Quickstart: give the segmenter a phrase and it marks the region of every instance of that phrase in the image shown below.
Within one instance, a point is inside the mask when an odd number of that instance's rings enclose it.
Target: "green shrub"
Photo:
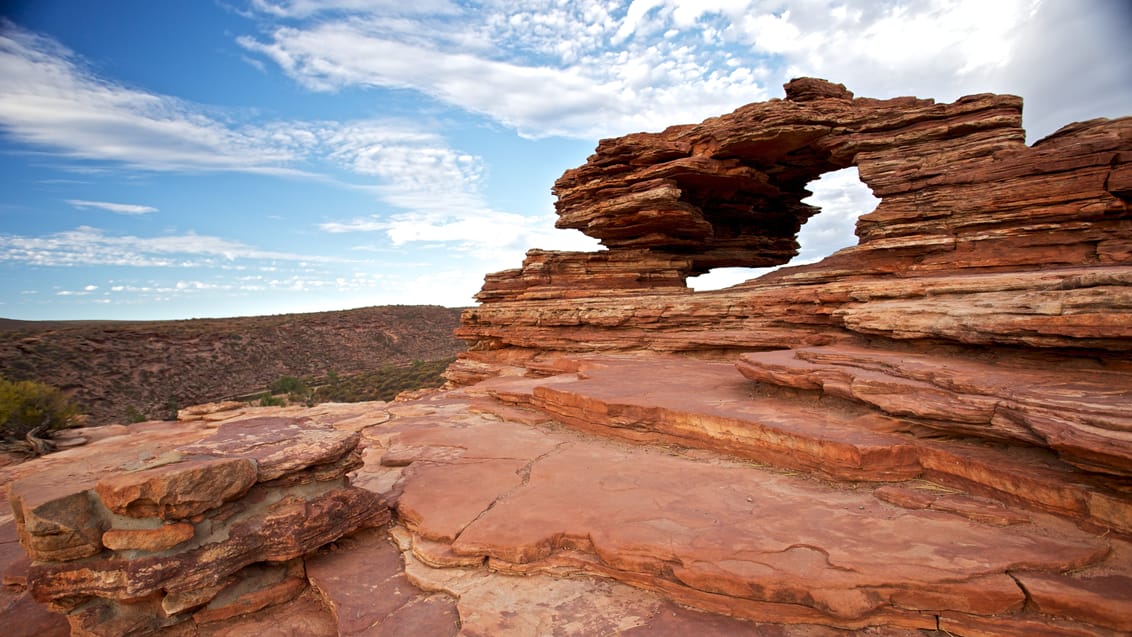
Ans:
[[[126,412],[125,419],[128,424],[143,422],[148,419],[145,414],[133,406],[128,406]]]
[[[259,406],[267,407],[280,406],[286,406],[286,400],[282,397],[269,394],[264,394],[259,399]]]
[[[73,425],[80,412],[79,407],[57,388],[43,383],[32,381],[12,381],[0,376],[0,438],[15,440],[23,440],[28,433],[40,427],[50,431],[62,429]]]
[[[175,421],[178,419],[179,403],[175,397],[169,397],[164,405],[165,413],[164,420],[169,421]]]
[[[307,389],[307,385],[302,379],[291,376],[283,376],[270,385],[271,394],[290,394],[301,395],[306,393]]]
[[[334,382],[319,387],[314,391],[313,402],[353,402],[377,400],[391,400],[402,391],[441,386],[444,382],[443,373],[454,357],[432,361],[414,360],[408,364],[396,365],[386,365],[382,369],[334,378]]]

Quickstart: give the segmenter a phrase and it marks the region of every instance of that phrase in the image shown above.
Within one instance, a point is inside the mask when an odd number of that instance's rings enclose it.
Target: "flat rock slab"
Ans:
[[[455,599],[460,621],[460,635],[482,637],[525,637],[533,635],[553,635],[587,637],[595,635],[703,636],[712,637],[755,635],[762,637],[845,637],[853,633],[825,626],[760,623],[680,607],[657,593],[626,585],[615,580],[572,573],[565,577],[536,573],[519,576],[508,575],[488,568],[481,561],[461,567],[430,567],[419,559],[419,554],[432,549],[422,547],[422,540],[396,525],[390,533],[402,551],[405,577],[421,590],[441,592]],[[885,633],[891,637],[913,637],[914,631],[893,630]]]
[[[223,423],[213,436],[182,449],[184,454],[229,458],[247,458],[255,461],[258,471],[258,481],[268,481],[312,466],[333,463],[358,445],[359,435],[345,433],[328,427],[316,426],[314,422],[306,418],[260,417]]]
[[[399,512],[413,533],[413,553],[428,564],[475,565],[486,559],[493,570],[515,574],[572,573],[599,575],[658,592],[682,604],[752,620],[858,628],[881,625],[894,629],[934,629],[938,614],[979,617],[1026,616],[1026,594],[1011,575],[1014,571],[1051,574],[1097,566],[1109,556],[1114,540],[1079,530],[1066,520],[1036,512],[1012,516],[999,502],[948,491],[892,504],[863,486],[838,485],[701,452],[638,446],[550,427],[528,427],[458,411],[458,400],[451,396],[437,400],[435,411],[391,421],[399,427],[384,440],[401,470]],[[1077,620],[1104,627],[1094,616],[1082,614]],[[389,470],[380,464],[364,467],[360,473]],[[512,451],[506,440],[514,435],[518,449]]]
[[[734,365],[663,356],[584,359],[579,374],[529,381],[530,404],[580,429],[616,435],[636,442],[671,443],[707,448],[842,479],[867,480],[890,480],[914,477],[921,471],[914,448],[908,438],[873,429],[859,420],[863,410],[853,412],[834,407],[800,403],[764,397],[756,400],[751,383],[735,372]],[[496,394],[508,392],[507,380],[486,386]]]
[[[387,531],[382,529],[364,531],[340,541],[307,559],[307,573],[312,585],[335,616],[340,637],[367,637],[405,635],[428,635],[438,637],[456,635],[459,629],[459,619],[453,599],[447,595],[425,592],[409,583],[405,575],[400,551],[387,537]]]
[[[725,452],[766,464],[838,480],[883,482],[924,477],[995,497],[1011,499],[1101,528],[1132,534],[1132,497],[1122,479],[1086,471],[1065,463],[1044,446],[950,437],[912,417],[881,412],[849,395],[848,372],[832,371],[826,385],[835,395],[813,395],[814,380],[793,370],[811,365],[787,350],[750,355],[750,360],[775,362],[760,367],[757,375],[746,370],[754,363],[740,363],[741,370],[761,383],[743,378],[731,364],[657,355],[578,357],[568,359],[576,372],[541,378],[503,377],[486,380],[466,390],[469,394],[494,397],[499,406],[494,413],[508,419],[517,406],[536,409],[523,421],[537,423],[550,416],[577,429],[642,443],[685,446]],[[909,394],[893,394],[889,397],[929,408],[930,394],[911,390]],[[828,352],[855,351],[838,347],[801,350]],[[943,364],[935,375],[945,376],[950,368]],[[492,411],[484,402],[475,403],[481,411]],[[1113,386],[1108,393],[1118,396],[1123,390]],[[955,413],[960,413],[963,403],[956,401]],[[869,370],[857,370],[863,374],[880,374]]]
[[[10,593],[6,591],[0,591],[0,626],[4,626],[5,637],[68,637],[71,633],[69,623],[64,616],[51,612],[34,601],[28,593]]]
[[[306,560],[307,593],[290,570],[265,590],[278,593],[268,606],[249,615],[225,617],[231,608],[268,603],[236,587],[199,612],[209,622],[180,624],[186,635],[301,634],[315,636],[448,634],[510,636],[537,634],[748,635],[835,637],[867,631],[902,637],[943,626],[953,634],[1048,634],[1114,635],[1128,629],[1125,587],[1132,572],[1132,545],[1117,535],[1083,531],[1064,518],[917,480],[892,483],[830,481],[710,451],[591,435],[553,422],[535,403],[536,388],[586,385],[581,397],[598,396],[588,407],[622,417],[628,389],[660,392],[657,402],[676,405],[648,417],[694,422],[698,392],[708,419],[745,412],[738,397],[755,399],[731,367],[732,384],[713,390],[709,378],[723,379],[730,365],[687,361],[687,394],[675,382],[648,389],[649,377],[640,372],[672,359],[590,359],[574,374],[538,379],[504,379],[473,390],[441,392],[412,402],[388,404],[371,415],[343,409],[335,418],[371,425],[342,427],[345,436],[360,430],[367,450],[354,482],[395,505],[406,528],[394,526],[395,545],[382,527],[341,538]],[[349,518],[356,505],[333,498],[335,506],[281,500],[258,526],[272,542],[256,542],[254,560],[287,560],[304,551],[291,546],[284,528],[299,529],[299,535],[323,536],[320,520]],[[41,584],[97,589],[97,567],[88,580],[41,570]],[[5,618],[34,620],[27,594],[5,597]],[[932,455],[913,445],[922,459],[938,463],[965,461],[957,445],[941,445]],[[136,464],[139,469],[177,465],[163,451]],[[195,586],[182,586],[165,602],[191,604]],[[993,448],[980,446],[979,471],[999,460]],[[863,427],[869,435],[914,441],[914,436]],[[848,426],[861,416],[850,409],[833,414]],[[267,482],[298,493],[308,487],[275,479]],[[329,535],[296,543],[309,547],[333,538]],[[167,566],[144,555],[135,565]],[[216,432],[202,429],[194,434],[197,441]],[[492,394],[507,399],[494,410]],[[100,557],[77,562],[99,567]]]
[[[1132,476],[1132,372],[1120,367],[1082,361],[1014,357],[1000,352],[992,362],[941,353],[894,352],[844,345],[743,354],[737,366],[747,378],[768,383],[818,391],[859,402],[891,416],[914,418],[917,422],[955,434],[1018,442],[1051,448],[1066,461],[1087,470]]]

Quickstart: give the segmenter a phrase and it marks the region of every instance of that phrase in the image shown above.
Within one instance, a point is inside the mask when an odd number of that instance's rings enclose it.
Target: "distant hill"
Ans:
[[[374,370],[390,365],[447,358],[464,350],[464,344],[452,335],[459,322],[460,309],[431,306],[381,306],[342,311],[234,318],[169,321],[19,321],[0,318],[0,374],[12,379],[30,379],[48,383],[70,392],[90,415],[90,424],[126,421],[128,413],[139,413],[153,419],[165,417],[176,408],[260,390],[283,376],[323,376],[331,373],[342,375]]]

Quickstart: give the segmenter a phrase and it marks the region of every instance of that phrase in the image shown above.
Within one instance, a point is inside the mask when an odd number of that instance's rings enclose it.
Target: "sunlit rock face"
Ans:
[[[840,85],[805,77],[786,84],[786,99],[752,104],[702,123],[601,141],[585,165],[566,172],[555,185],[560,228],[576,228],[601,241],[608,250],[598,253],[531,252],[522,268],[487,276],[477,308],[465,312],[459,334],[474,352],[467,361],[489,361],[486,351],[520,348],[557,351],[650,350],[714,353],[829,343],[866,334],[904,340],[931,338],[954,342],[1118,351],[1132,348],[1127,265],[1132,264],[1130,119],[1075,123],[1028,147],[1021,127],[1022,99],[1010,95],[975,94],[946,105],[912,97],[883,100],[856,98]],[[858,244],[811,265],[785,268],[732,289],[692,295],[682,281],[716,267],[758,267],[787,263],[796,252],[799,227],[819,210],[803,202],[806,184],[828,171],[853,166],[881,203],[857,221]]]
[[[532,251],[521,269],[487,276],[478,307],[466,311],[458,333],[472,350],[449,371],[454,382],[470,382],[517,367],[541,373],[553,353],[657,351],[733,360],[744,353],[741,369],[750,377],[863,402],[888,415],[912,416],[941,429],[1055,449],[1063,460],[1090,470],[1132,476],[1131,424],[1120,410],[1125,393],[1112,404],[1092,398],[1103,386],[1132,388],[1122,373],[1132,341],[1132,118],[1074,123],[1029,147],[1025,144],[1020,97],[988,94],[963,97],[948,105],[910,97],[881,100],[855,97],[841,85],[804,77],[786,84],[786,99],[757,103],[700,123],[602,141],[584,165],[568,171],[555,183],[559,227],[579,229],[607,246],[600,254]],[[682,285],[685,278],[718,267],[783,265],[795,254],[800,226],[819,210],[804,203],[805,185],[825,172],[852,166],[881,203],[857,221],[858,244],[812,264],[786,268],[724,290],[693,293]],[[1037,389],[1058,384],[1058,373],[1090,367],[1102,377],[1063,378],[1062,403],[1016,398],[1010,378]],[[997,376],[963,367],[971,357],[992,358],[997,368],[1045,369],[1051,376],[1007,376],[989,385],[969,386],[968,378]],[[944,353],[963,371],[947,378],[894,364],[891,352],[918,352],[928,357],[920,366],[930,369]],[[924,382],[942,386],[945,406],[928,416],[892,397],[918,395]],[[810,347],[833,348],[787,361],[751,352]],[[979,413],[942,414],[973,393],[984,403]],[[836,347],[875,348],[839,357]]]
[[[198,627],[294,599],[308,588],[302,556],[360,528],[387,523],[390,513],[380,495],[350,485],[346,473],[361,467],[360,435],[305,417],[265,416],[216,425],[199,420],[192,423],[145,423],[130,427],[128,435],[112,437],[47,458],[37,466],[17,467],[17,477],[7,484],[7,494],[20,544],[31,561],[24,576],[28,595],[67,618],[72,634],[104,636],[162,634],[166,629],[183,635],[196,634]]]

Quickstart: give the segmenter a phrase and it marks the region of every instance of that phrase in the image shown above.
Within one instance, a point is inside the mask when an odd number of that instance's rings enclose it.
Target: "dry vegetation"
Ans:
[[[425,382],[422,366],[435,367],[465,348],[452,334],[459,322],[460,310],[435,306],[382,306],[345,311],[223,319],[147,322],[0,322],[0,374],[14,380],[34,380],[61,388],[83,406],[91,424],[169,417],[180,407],[261,391],[285,376],[314,380],[336,378],[340,387],[332,392],[324,381],[315,391],[327,392],[325,400],[345,400],[329,396],[377,397],[380,386],[396,384],[382,370],[406,369],[406,377]]]

